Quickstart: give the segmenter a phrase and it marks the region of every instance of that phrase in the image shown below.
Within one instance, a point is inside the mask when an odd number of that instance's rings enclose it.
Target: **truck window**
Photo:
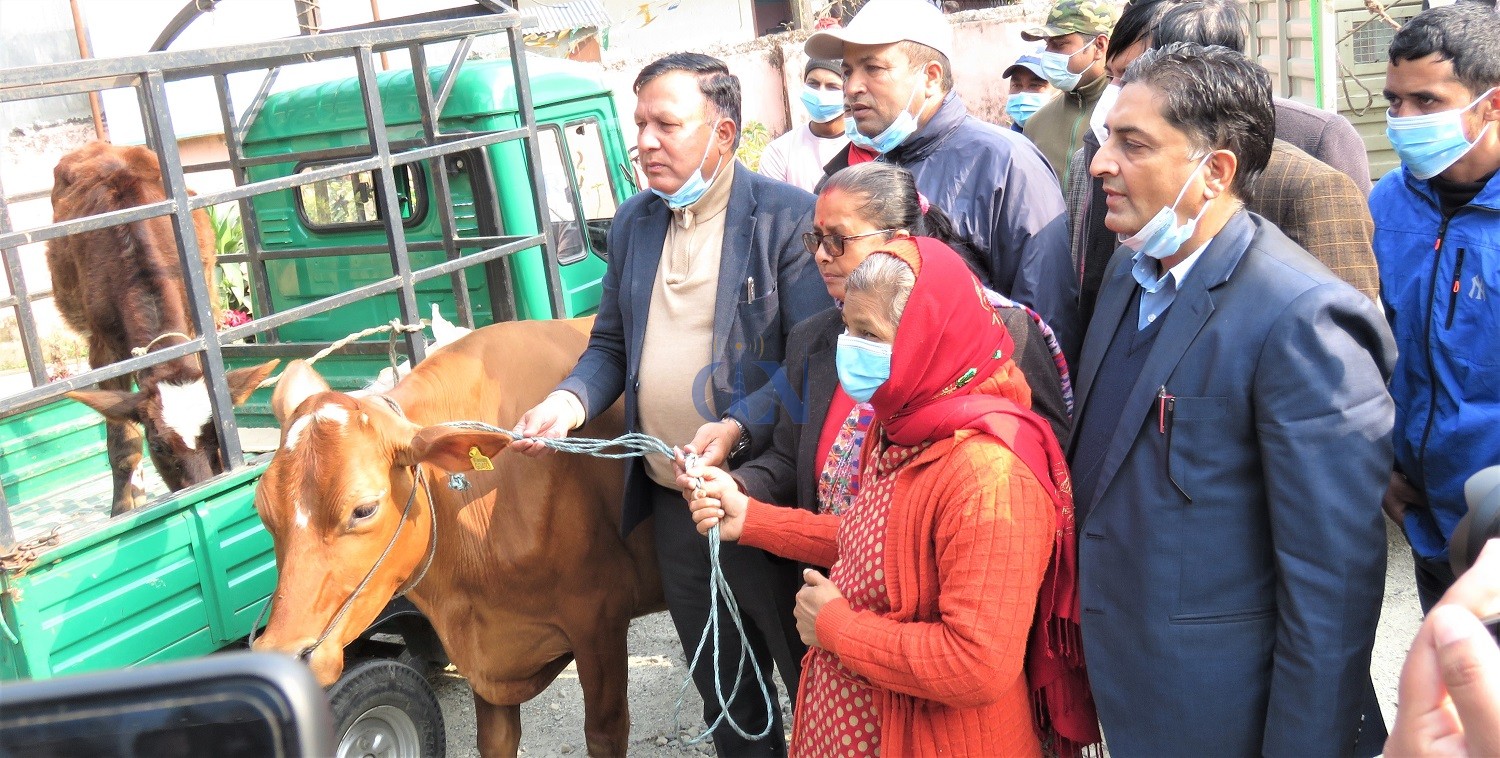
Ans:
[[[544,126],[538,130],[538,141],[546,193],[546,204],[557,243],[557,258],[560,265],[574,262],[586,256],[588,251],[580,231],[578,211],[569,170],[564,161],[560,131],[556,126]]]
[[[567,138],[571,160],[585,219],[588,239],[593,250],[602,258],[607,256],[606,234],[617,207],[616,194],[608,166],[602,132],[597,120],[588,120],[568,125]]]
[[[313,230],[326,230],[379,227],[381,223],[380,183],[373,172],[366,171],[300,186],[296,195],[298,211],[307,227]],[[404,225],[409,227],[421,222],[426,210],[426,191],[418,168],[409,164],[396,167],[395,182]],[[305,164],[297,168],[297,174],[320,168],[320,164]]]

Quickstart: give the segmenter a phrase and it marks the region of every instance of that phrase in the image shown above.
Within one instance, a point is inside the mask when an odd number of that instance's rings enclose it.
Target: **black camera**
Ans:
[[[1460,575],[1473,565],[1486,543],[1491,539],[1500,538],[1500,466],[1493,466],[1480,470],[1466,481],[1464,491],[1469,511],[1456,526],[1449,543],[1450,563],[1456,577]],[[1492,636],[1500,643],[1500,614],[1482,619]]]
[[[1500,466],[1493,466],[1481,470],[1469,478],[1465,484],[1464,492],[1469,511],[1458,523],[1450,539],[1450,563],[1455,575],[1460,575],[1472,565],[1489,539],[1500,538]]]

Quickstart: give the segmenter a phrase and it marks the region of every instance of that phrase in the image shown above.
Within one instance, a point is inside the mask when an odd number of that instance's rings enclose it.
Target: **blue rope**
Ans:
[[[704,741],[722,724],[726,724],[742,738],[754,741],[768,736],[775,721],[772,701],[766,679],[748,639],[746,628],[736,599],[721,565],[721,540],[719,526],[715,525],[709,529],[710,595],[709,617],[689,665],[688,674],[681,685],[674,709],[674,731],[680,731],[680,714],[688,688],[710,637],[717,640],[720,628],[719,603],[721,598],[740,639],[740,654],[736,666],[736,677],[726,698],[722,687],[720,648],[715,643],[712,654],[715,693],[720,709],[719,715],[702,733],[682,744],[694,745]],[[538,442],[555,451],[611,459],[641,457],[653,453],[675,458],[676,452],[663,441],[650,435],[632,432],[613,439],[525,437],[513,431],[474,421],[452,421],[442,425],[502,434],[514,439]],[[748,658],[766,707],[767,723],[759,733],[751,734],[730,716],[729,705],[738,694],[743,678],[744,664]],[[696,467],[697,456],[688,456],[688,469]]]

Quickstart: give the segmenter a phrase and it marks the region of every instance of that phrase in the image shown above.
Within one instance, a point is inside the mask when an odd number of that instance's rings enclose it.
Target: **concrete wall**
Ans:
[[[1025,50],[1035,46],[1020,39],[1020,30],[1040,22],[1047,8],[1035,4],[953,14],[949,17],[955,28],[955,57],[953,61],[955,89],[975,116],[996,123],[1003,115],[1007,88],[999,74]],[[757,38],[737,44],[693,48],[725,60],[732,72],[741,78],[744,101],[742,117],[744,123],[760,122],[776,136],[809,120],[798,99],[802,72],[807,60],[803,48],[808,32],[792,32]],[[613,88],[627,144],[634,145],[635,131],[632,114],[636,103],[630,87],[638,71],[659,54],[618,58],[603,65],[605,82]]]

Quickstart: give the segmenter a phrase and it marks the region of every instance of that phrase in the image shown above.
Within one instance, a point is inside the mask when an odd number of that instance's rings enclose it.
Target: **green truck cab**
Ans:
[[[253,317],[261,321],[299,309],[299,317],[269,326],[221,328],[223,364],[214,370],[306,355],[362,329],[437,311],[470,328],[497,321],[589,315],[598,305],[605,262],[604,238],[617,205],[637,190],[610,92],[586,65],[528,55],[518,73],[509,60],[471,60],[455,66],[430,66],[425,104],[410,69],[373,73],[269,95],[253,109],[247,128],[227,140],[237,185],[271,182],[343,163],[369,167],[239,197],[248,252],[219,258],[249,270]],[[35,679],[181,659],[245,645],[276,584],[272,544],[252,505],[256,484],[278,436],[266,388],[237,409],[228,428],[270,436],[258,453],[252,444],[218,478],[172,494],[156,479],[151,504],[110,519],[109,470],[101,416],[52,390],[33,368],[33,389],[0,402],[0,680]],[[441,659],[441,649],[414,608],[398,600],[366,635],[373,656]],[[389,361],[385,335],[374,335],[320,361],[317,368],[337,390],[365,387]],[[368,38],[411,47],[456,38],[455,25],[430,23],[414,31],[327,33],[305,44],[370,58]],[[219,56],[251,71],[255,56],[228,50],[153,54],[118,61],[122,72],[218,64]],[[0,91],[0,101],[69,86],[65,66],[15,78],[31,89]],[[0,200],[0,249],[10,256],[21,243]],[[382,166],[391,166],[397,196],[394,206],[383,199]],[[384,207],[401,212],[401,241],[382,220]],[[366,121],[372,80],[384,119]],[[501,29],[520,50],[515,20]],[[268,48],[265,69],[289,53]],[[433,276],[421,270],[452,263]]]

